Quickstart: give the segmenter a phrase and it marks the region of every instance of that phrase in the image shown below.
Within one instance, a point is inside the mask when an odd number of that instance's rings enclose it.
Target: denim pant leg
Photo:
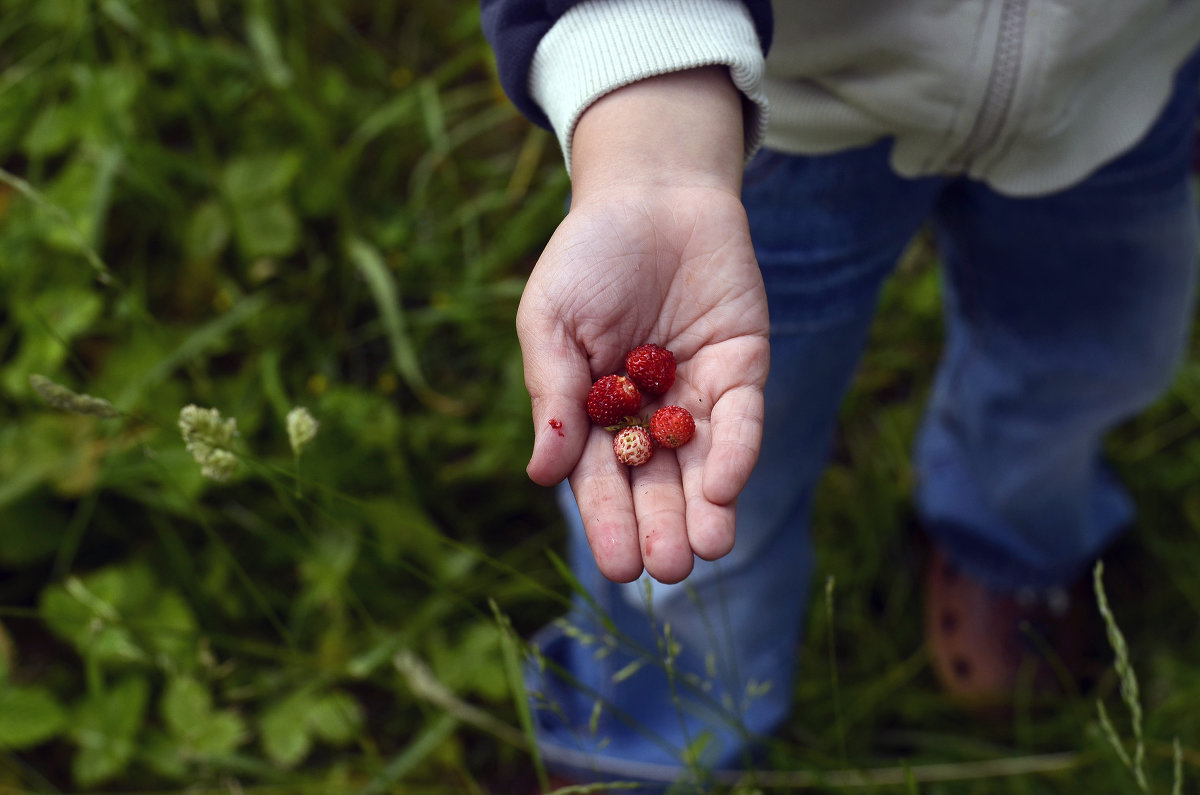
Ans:
[[[766,423],[760,460],[738,503],[737,541],[731,554],[716,563],[698,560],[690,577],[678,585],[608,583],[595,568],[569,489],[559,489],[569,527],[572,572],[587,592],[564,622],[546,629],[536,640],[545,665],[532,668],[529,679],[542,752],[549,762],[584,778],[594,774],[648,780],[675,780],[689,755],[702,767],[740,766],[758,741],[784,718],[790,709],[794,658],[808,598],[812,562],[808,527],[811,495],[825,464],[838,406],[864,342],[876,304],[879,286],[931,209],[942,180],[901,180],[887,166],[889,146],[881,145],[823,157],[794,157],[765,152],[747,171],[743,198],[767,288],[771,320],[771,370],[766,389]]]
[[[1002,196],[980,184],[961,181],[947,187],[935,212],[935,229],[947,271],[947,348],[917,447],[918,509],[926,527],[959,565],[998,588],[1049,587],[1073,581],[1133,519],[1131,499],[1102,462],[1103,434],[1162,393],[1183,353],[1192,316],[1197,256],[1196,204],[1189,170],[1195,126],[1198,59],[1179,72],[1175,97],[1140,144],[1074,188],[1047,197],[1019,199]]]

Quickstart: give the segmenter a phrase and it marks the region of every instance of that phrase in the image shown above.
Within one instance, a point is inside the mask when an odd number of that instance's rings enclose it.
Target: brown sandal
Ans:
[[[1030,687],[1038,693],[1075,689],[1073,679],[1082,659],[1082,633],[1079,620],[1081,595],[1061,588],[1044,591],[1029,590],[1011,594],[997,592],[972,579],[948,562],[940,550],[934,550],[926,573],[925,594],[925,634],[935,673],[946,691],[963,705],[985,709],[1008,705],[1019,690]]]

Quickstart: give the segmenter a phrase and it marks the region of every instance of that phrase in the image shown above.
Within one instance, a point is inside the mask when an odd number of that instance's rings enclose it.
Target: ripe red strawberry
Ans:
[[[636,414],[641,406],[641,396],[633,381],[622,375],[606,375],[595,382],[590,389],[586,403],[587,412],[592,421],[601,426],[609,426],[615,424],[627,416]]]
[[[676,361],[672,352],[655,344],[644,344],[635,348],[627,354],[625,365],[627,373],[640,390],[651,395],[661,395],[667,392],[674,383],[676,370]]]
[[[654,453],[650,435],[643,426],[627,426],[615,434],[613,444],[614,453],[620,462],[629,466],[639,466],[646,463]]]
[[[650,433],[655,443],[662,447],[670,449],[676,448],[688,442],[695,433],[695,421],[689,411],[681,406],[670,405],[659,409],[651,418],[649,424]]]

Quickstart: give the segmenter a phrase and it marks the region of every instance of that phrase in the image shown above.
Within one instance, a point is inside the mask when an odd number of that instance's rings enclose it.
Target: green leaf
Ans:
[[[297,175],[301,164],[301,157],[293,151],[252,154],[232,159],[222,172],[221,183],[226,196],[233,204],[248,207],[262,200],[276,198],[287,190]]]
[[[134,133],[135,124],[131,111],[144,85],[144,75],[127,63],[122,65],[88,69],[80,80],[83,84],[82,100],[86,113],[82,125],[82,139],[90,143],[103,145],[114,144],[119,147]]]
[[[185,758],[177,740],[162,733],[153,730],[147,732],[145,737],[140,744],[139,759],[155,772],[167,778],[178,780],[186,780],[189,776],[189,763]]]
[[[300,575],[307,585],[305,599],[317,600],[322,603],[339,597],[345,580],[354,566],[359,551],[358,538],[355,534],[344,531],[327,531],[318,537],[311,552],[299,562]]]
[[[97,662],[110,663],[139,663],[148,661],[147,655],[134,639],[129,629],[123,626],[110,626],[101,626],[80,648],[81,653]]]
[[[202,261],[214,258],[228,245],[231,234],[231,224],[220,204],[215,201],[207,201],[199,206],[190,218],[185,236],[185,251],[189,261]]]
[[[212,757],[222,756],[231,753],[244,741],[248,734],[244,720],[234,712],[225,710],[211,715],[208,720],[196,728],[191,739],[191,746],[195,753],[203,756]]]
[[[71,577],[64,584],[51,586],[43,591],[38,612],[52,632],[73,644],[81,654],[97,662],[122,663],[139,662],[147,659],[147,652],[135,639],[127,620],[156,607],[156,587],[151,573],[145,564],[106,567],[83,578]]]
[[[75,142],[78,135],[81,117],[78,106],[71,104],[53,104],[43,108],[25,135],[23,142],[23,149],[30,157],[37,158],[50,156],[61,152]]]
[[[308,717],[308,722],[315,734],[323,740],[334,745],[342,745],[350,742],[358,735],[364,720],[362,709],[358,702],[346,693],[335,691],[326,694],[314,703]]]
[[[274,200],[259,204],[236,207],[235,222],[239,247],[245,257],[252,259],[263,257],[282,257],[294,251],[299,242],[300,224],[292,208],[284,200]]]
[[[294,694],[266,710],[260,718],[260,728],[264,749],[269,757],[280,766],[289,768],[300,762],[311,751],[312,743],[307,718],[313,706],[313,698],[310,694],[302,692]]]
[[[45,240],[60,250],[70,252],[83,252],[96,245],[102,222],[107,214],[113,184],[118,173],[122,158],[119,148],[110,148],[97,152],[78,152],[62,173],[45,192],[45,198],[50,206],[60,208],[61,212],[52,212],[45,215],[46,222]]]
[[[37,686],[24,687],[0,682],[0,750],[13,750],[31,747],[46,741],[60,732],[66,721],[66,713],[48,689]]]
[[[135,738],[143,723],[149,688],[144,678],[129,675],[110,689],[88,696],[76,711],[70,733],[79,748],[72,762],[72,770],[77,784],[86,787],[95,785],[117,776],[126,768],[136,749]]]
[[[169,682],[163,695],[160,707],[165,722],[178,743],[178,752],[185,757],[208,757],[225,755],[232,752],[242,741],[247,733],[245,725],[241,718],[231,711],[213,712],[211,693],[203,684],[190,677],[176,677]]]
[[[154,651],[171,659],[178,668],[185,669],[194,662],[197,624],[193,611],[187,601],[174,590],[164,590],[147,606],[148,610],[140,628],[146,636],[147,645]]]
[[[93,419],[73,415],[48,413],[25,417],[19,422],[11,422],[0,428],[0,508],[6,508],[29,494],[29,504],[35,504],[42,497],[30,495],[42,482],[53,481],[57,485],[86,482],[88,467],[95,463],[96,447],[91,444]],[[30,530],[43,532],[49,539],[60,539],[65,531],[66,522],[59,508],[44,503],[41,509],[29,513],[7,514],[1,518],[31,522]],[[16,555],[33,554],[37,547],[22,551],[15,549],[28,528],[16,529],[16,525],[0,524],[6,537],[0,548],[13,548]],[[76,496],[84,490],[72,491]],[[43,538],[37,546],[48,542]]]
[[[187,736],[197,724],[202,723],[210,717],[212,710],[212,698],[206,687],[194,679],[186,676],[172,678],[166,686],[160,704],[160,708],[163,718],[171,732],[178,736]]]
[[[37,372],[52,373],[60,368],[68,355],[70,342],[89,329],[98,318],[103,308],[103,302],[96,291],[83,287],[63,285],[39,294],[28,304],[19,308],[17,314],[24,333],[21,347],[17,357],[3,371],[4,388],[11,394],[25,394],[29,392],[28,375]]]

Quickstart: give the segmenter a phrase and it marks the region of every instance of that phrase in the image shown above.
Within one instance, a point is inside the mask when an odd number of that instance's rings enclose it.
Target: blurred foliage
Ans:
[[[552,137],[520,120],[499,92],[473,0],[0,0],[0,793],[84,791],[358,792],[533,791],[515,700],[515,640],[560,612],[568,589],[544,550],[560,541],[552,504],[523,474],[532,433],[512,321],[526,272],[560,216],[567,186]],[[814,597],[792,718],[765,760],[777,770],[823,771],[924,761],[959,762],[1080,749],[1070,773],[921,784],[922,793],[1122,792],[1127,778],[1095,728],[1094,698],[1112,698],[1118,683],[1102,658],[1084,697],[964,732],[962,715],[939,694],[922,652],[919,581],[922,541],[912,527],[909,450],[940,343],[940,294],[933,253],[919,241],[884,293],[872,345],[846,404],[835,458],[819,494],[815,525],[821,571],[836,580],[836,608]],[[1110,554],[1109,594],[1143,684],[1150,774],[1162,781],[1178,735],[1189,783],[1200,777],[1200,579],[1200,346],[1196,346],[1170,394],[1114,436],[1110,452],[1143,508],[1138,530]],[[207,481],[179,435],[179,413],[191,403],[237,420],[228,482]],[[116,418],[55,411],[29,383],[35,374],[115,407]],[[292,453],[286,418],[295,406],[308,408],[320,429],[302,455]]]
[[[551,137],[520,119],[499,90],[473,1],[284,0],[153,2],[149,0],[0,0],[0,534],[0,790],[219,784],[227,779],[322,791],[388,790],[398,782],[466,782],[473,754],[485,753],[496,780],[521,767],[521,755],[481,745],[476,734],[446,731],[439,716],[411,695],[390,662],[401,649],[416,655],[459,694],[511,711],[508,682],[494,662],[501,632],[486,602],[495,597],[529,629],[559,610],[538,578],[557,519],[523,472],[531,435],[512,319],[528,267],[561,213],[567,184]],[[176,421],[189,402],[236,418],[236,469],[227,484],[207,481],[184,447]],[[30,388],[34,374],[111,402],[120,415],[109,419],[53,411]],[[301,457],[292,454],[284,419],[295,405],[309,408],[320,430]]]

